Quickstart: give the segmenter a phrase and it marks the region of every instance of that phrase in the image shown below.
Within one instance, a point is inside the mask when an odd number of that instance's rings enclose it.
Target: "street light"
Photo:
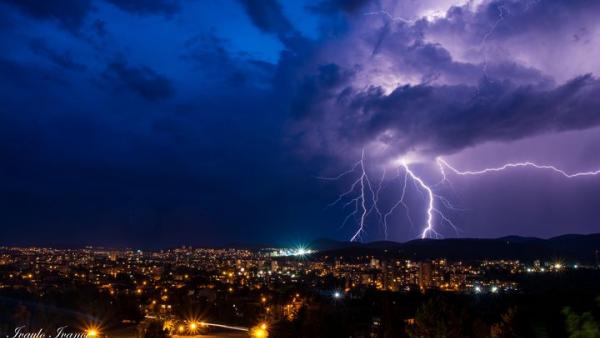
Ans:
[[[251,330],[251,336],[255,338],[267,338],[268,336],[268,327],[266,323],[261,323],[261,324],[255,327]]]
[[[86,336],[90,338],[94,338],[98,336],[98,332],[97,329],[93,328],[89,328],[86,333]]]

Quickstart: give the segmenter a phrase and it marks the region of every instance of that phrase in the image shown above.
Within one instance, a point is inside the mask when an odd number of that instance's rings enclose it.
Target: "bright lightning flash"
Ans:
[[[353,182],[348,190],[340,195],[330,206],[335,205],[345,199],[350,199],[344,204],[344,208],[353,204],[354,209],[345,219],[341,226],[346,224],[350,218],[354,217],[357,221],[356,230],[350,239],[352,241],[361,240],[365,229],[368,216],[374,211],[378,216],[379,223],[383,225],[386,240],[388,233],[388,219],[398,206],[402,205],[406,211],[407,217],[411,225],[413,224],[405,198],[409,178],[414,184],[416,189],[423,193],[426,200],[425,220],[420,235],[421,239],[430,238],[438,238],[442,236],[436,229],[436,217],[439,224],[449,224],[456,232],[457,229],[453,222],[442,212],[441,207],[445,210],[458,210],[444,197],[436,194],[435,189],[440,184],[449,183],[447,169],[454,174],[462,176],[473,176],[489,174],[517,168],[529,168],[550,171],[569,179],[580,177],[600,175],[600,170],[574,172],[570,173],[553,165],[541,165],[530,161],[509,163],[496,167],[485,168],[480,170],[459,170],[440,157],[436,159],[442,178],[440,182],[434,185],[430,185],[413,171],[405,158],[394,162],[398,169],[398,177],[400,177],[400,172],[404,170],[404,180],[400,199],[386,212],[382,213],[379,207],[379,197],[385,178],[385,169],[375,190],[366,170],[365,153],[363,148],[360,160],[355,163],[351,169],[335,177],[320,179],[327,180],[338,180],[350,174],[357,174],[357,178]],[[440,202],[440,207],[436,203]]]
[[[446,179],[444,168],[448,168],[457,175],[466,176],[482,175],[490,173],[503,171],[508,169],[524,167],[553,171],[567,178],[572,178],[584,176],[591,176],[600,175],[600,170],[570,173],[551,165],[540,165],[529,161],[523,162],[508,163],[498,167],[487,168],[475,171],[462,171],[457,169],[441,158],[437,158],[437,161],[443,176]]]
[[[355,241],[361,239],[361,236],[365,230],[366,218],[375,210],[381,220],[381,213],[378,208],[377,204],[378,198],[378,193],[381,187],[381,182],[376,194],[367,172],[365,162],[365,152],[363,148],[361,155],[361,159],[354,164],[351,169],[335,177],[318,177],[323,180],[338,180],[352,173],[358,172],[359,176],[351,185],[347,191],[338,196],[336,200],[329,205],[332,206],[337,204],[347,197],[355,194],[344,206],[354,205],[353,211],[347,216],[342,224],[343,227],[351,217],[358,215],[357,225],[357,229],[349,241]],[[383,182],[384,176],[381,177]]]
[[[407,213],[407,217],[411,225],[413,224],[405,198],[409,178],[415,185],[416,189],[424,193],[427,205],[423,229],[420,234],[420,238],[439,238],[440,234],[435,229],[434,223],[436,214],[444,222],[456,230],[454,223],[435,205],[437,201],[442,202],[443,206],[449,209],[454,209],[447,199],[434,193],[433,187],[429,185],[410,168],[406,160],[395,161],[398,168],[398,176],[400,176],[400,169],[404,170],[404,182],[400,199],[384,214],[379,208],[379,197],[385,177],[385,168],[376,190],[367,173],[365,159],[365,153],[363,148],[360,160],[355,163],[349,170],[334,177],[320,177],[320,179],[337,181],[348,175],[359,174],[348,190],[339,195],[337,199],[330,204],[330,206],[336,205],[345,199],[350,198],[343,206],[354,206],[353,211],[347,215],[342,223],[342,227],[353,217],[357,220],[356,229],[349,241],[361,240],[366,226],[367,218],[372,212],[376,213],[383,228],[386,240],[388,235],[388,219],[399,205],[403,206]]]
[[[456,210],[448,200],[434,192],[434,186],[429,185],[420,177],[416,175],[414,171],[410,169],[407,162],[403,160],[401,164],[405,171],[407,176],[411,178],[417,187],[424,191],[426,195],[427,204],[426,213],[426,218],[421,235],[421,239],[430,238],[438,238],[442,236],[435,229],[435,215],[439,216],[442,222],[447,224],[453,228],[456,233],[458,231],[455,225],[436,205],[436,201],[440,201],[446,209]],[[404,197],[405,192],[403,189],[402,198]]]
[[[424,229],[421,234],[421,238],[426,238],[430,233],[434,233],[437,237],[437,232],[435,232],[433,225],[434,219],[433,214],[435,209],[434,202],[434,195],[432,189],[428,185],[424,183],[422,179],[414,174],[409,167],[406,162],[402,162],[402,165],[406,171],[407,175],[408,175],[427,193],[428,205],[426,212],[427,217],[426,220],[426,225]]]

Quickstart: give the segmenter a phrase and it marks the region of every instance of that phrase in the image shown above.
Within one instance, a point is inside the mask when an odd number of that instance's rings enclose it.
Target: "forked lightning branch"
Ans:
[[[552,172],[567,179],[573,179],[600,175],[600,170],[568,172],[553,165],[535,163],[531,161],[507,163],[497,167],[491,167],[474,170],[460,170],[440,157],[436,158],[436,163],[439,169],[442,180],[434,184],[429,183],[412,168],[409,161],[405,159],[394,161],[398,173],[404,172],[404,177],[401,196],[386,212],[382,212],[380,206],[380,194],[385,178],[386,171],[384,169],[376,187],[368,174],[365,156],[365,151],[363,148],[360,160],[354,163],[350,169],[334,177],[318,177],[323,180],[337,181],[351,175],[355,178],[346,191],[340,194],[337,199],[330,204],[331,206],[340,204],[344,207],[351,207],[351,211],[346,216],[342,223],[343,227],[351,220],[355,220],[355,229],[349,241],[362,240],[367,228],[367,220],[371,214],[375,214],[379,224],[383,227],[384,237],[388,239],[389,218],[401,204],[406,210],[408,221],[412,224],[409,207],[406,201],[407,184],[409,179],[421,193],[425,200],[425,207],[423,211],[423,221],[419,233],[421,239],[442,237],[439,227],[444,224],[458,230],[453,221],[443,211],[449,209],[455,210],[446,198],[438,193],[435,188],[449,181],[449,174],[461,176],[468,176],[489,175],[500,172],[519,168]]]

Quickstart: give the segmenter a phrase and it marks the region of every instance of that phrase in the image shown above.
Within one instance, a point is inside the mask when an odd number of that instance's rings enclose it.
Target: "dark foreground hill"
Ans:
[[[366,243],[346,242],[323,239],[312,242],[310,247],[319,251],[318,255],[337,256],[361,256],[368,255],[394,257],[418,260],[423,259],[445,258],[453,260],[514,259],[525,261],[531,261],[536,259],[549,260],[559,260],[567,262],[596,263],[600,257],[600,234],[592,234],[588,235],[565,235],[547,239],[527,237],[511,236],[494,239],[473,239],[469,238],[430,240],[432,239],[414,240],[403,243],[384,241]]]

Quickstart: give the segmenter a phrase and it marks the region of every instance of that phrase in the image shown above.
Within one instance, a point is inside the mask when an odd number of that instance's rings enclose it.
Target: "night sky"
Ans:
[[[364,169],[379,201],[373,211],[373,195],[365,198],[367,214],[361,240],[386,239],[380,216],[396,205],[404,189],[409,213],[401,206],[388,215],[388,240],[404,241],[419,237],[426,221],[427,195],[414,181],[404,187],[405,173],[397,163],[407,160],[412,170],[455,208],[437,201],[439,208],[457,227],[453,229],[436,214],[436,232],[445,237],[553,236],[568,233],[600,232],[600,175],[569,179],[550,171],[521,168],[468,178],[450,173],[444,183],[435,159],[440,156],[460,170],[477,170],[514,161],[533,161],[573,172],[600,169],[600,2],[595,0],[517,0],[497,1],[403,0],[399,1],[329,0],[296,1],[256,0],[0,0],[0,244],[87,245],[162,247],[177,245],[219,245],[234,242],[269,243],[300,243],[322,237],[348,240],[359,227],[361,206],[353,213],[360,185],[334,205],[330,204],[360,179],[361,171],[356,165],[364,152]],[[355,168],[337,180],[330,179]]]

